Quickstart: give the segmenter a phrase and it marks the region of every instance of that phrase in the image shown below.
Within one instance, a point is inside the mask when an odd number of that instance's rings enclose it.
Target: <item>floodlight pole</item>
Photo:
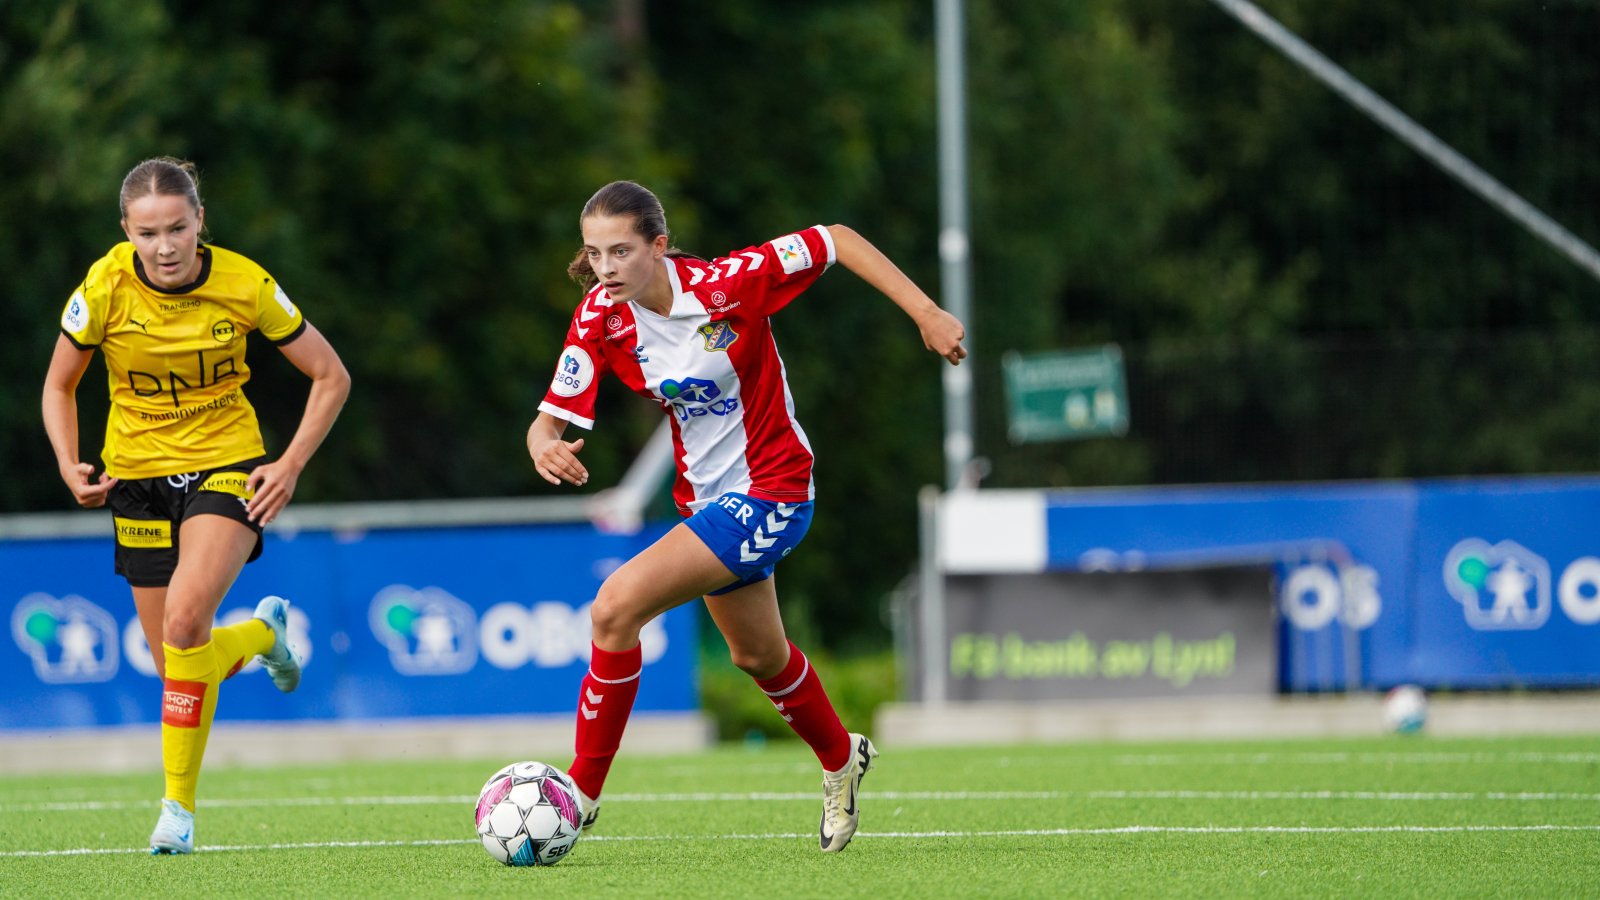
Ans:
[[[963,0],[935,0],[941,228],[938,243],[941,266],[942,306],[965,325],[968,356],[961,366],[942,366],[945,417],[944,448],[947,490],[963,487],[974,450],[972,402],[973,326],[971,314],[964,85]]]
[[[1248,0],[1211,0],[1218,6],[1358,109],[1445,172],[1593,276],[1600,280],[1600,252],[1518,195],[1370,89]]]

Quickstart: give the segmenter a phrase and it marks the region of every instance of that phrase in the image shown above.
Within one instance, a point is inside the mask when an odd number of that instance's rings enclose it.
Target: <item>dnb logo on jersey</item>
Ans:
[[[575,345],[569,345],[562,352],[552,384],[552,391],[560,397],[575,397],[589,387],[594,377],[594,364],[588,353],[582,348]]]
[[[23,598],[13,610],[12,631],[18,647],[31,658],[35,672],[42,681],[53,684],[91,683],[111,680],[118,668],[118,630],[114,618],[104,610],[81,597],[72,594],[59,600],[45,593],[33,593]]]
[[[1467,625],[1476,630],[1528,630],[1540,628],[1549,617],[1551,609],[1551,573],[1548,561],[1509,539],[1492,545],[1482,539],[1471,538],[1458,542],[1446,556],[1443,572],[1447,590],[1462,605]]]
[[[369,623],[374,636],[386,647],[395,670],[405,675],[440,675],[459,674],[470,670],[477,661],[476,615],[468,604],[436,586],[414,589],[405,585],[391,585],[376,593],[369,608]]]

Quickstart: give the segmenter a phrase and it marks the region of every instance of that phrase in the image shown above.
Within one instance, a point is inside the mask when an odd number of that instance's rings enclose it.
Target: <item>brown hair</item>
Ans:
[[[196,165],[192,162],[164,156],[147,159],[137,165],[125,176],[119,195],[119,211],[121,219],[126,219],[128,204],[147,196],[183,196],[197,214],[201,211],[202,205],[198,189],[199,179]],[[207,234],[202,229],[201,237],[206,240]]]
[[[580,222],[592,216],[625,216],[633,219],[635,231],[649,243],[659,236],[669,234],[662,204],[652,191],[632,181],[614,181],[600,188],[586,203],[580,216]],[[598,280],[589,263],[586,251],[581,247],[567,269],[568,276],[588,290],[596,284]],[[667,256],[686,257],[691,255],[669,246]]]

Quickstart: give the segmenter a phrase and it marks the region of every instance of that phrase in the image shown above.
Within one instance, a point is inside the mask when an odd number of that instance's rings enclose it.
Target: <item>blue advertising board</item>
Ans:
[[[218,718],[242,720],[317,720],[572,713],[589,656],[589,605],[606,575],[666,531],[661,524],[632,535],[604,534],[587,523],[268,533],[263,557],[246,566],[218,613],[219,625],[249,617],[259,597],[276,593],[291,600],[290,639],[306,658],[305,680],[294,694],[280,695],[253,662],[224,685]],[[0,643],[0,729],[46,729],[160,722],[160,685],[125,582],[112,572],[110,537],[0,540],[0,608],[9,613],[10,639]],[[645,667],[635,708],[640,711],[697,710],[695,612],[686,605],[655,619],[641,635]]]
[[[1136,571],[1258,564],[1276,571],[1280,690],[1305,691],[1381,688],[1412,681],[1433,688],[1479,689],[1581,687],[1600,685],[1600,478],[1550,477],[1302,485],[1095,490],[1045,493],[1042,568],[1054,571]]]

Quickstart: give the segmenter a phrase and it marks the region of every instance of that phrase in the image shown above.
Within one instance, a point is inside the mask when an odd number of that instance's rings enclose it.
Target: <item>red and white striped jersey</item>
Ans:
[[[586,428],[593,428],[598,384],[604,374],[613,373],[633,391],[658,402],[671,420],[677,473],[673,499],[685,515],[731,491],[779,503],[813,500],[812,451],[798,420],[768,319],[812,284],[836,260],[832,238],[820,225],[711,260],[663,258],[673,297],[670,315],[660,316],[632,302],[614,303],[600,285],[590,290],[577,308],[550,388],[539,410]]]

